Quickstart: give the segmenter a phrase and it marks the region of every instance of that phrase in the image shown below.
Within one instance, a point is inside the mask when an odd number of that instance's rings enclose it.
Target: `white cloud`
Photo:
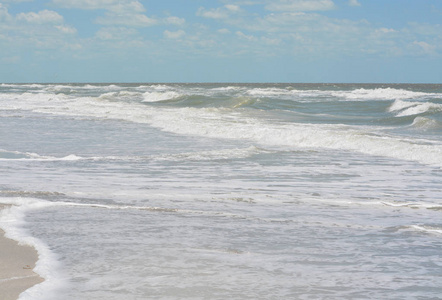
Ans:
[[[136,30],[132,28],[118,27],[106,27],[99,30],[98,30],[96,34],[97,38],[101,39],[102,40],[123,40],[133,36],[137,34]]]
[[[220,29],[216,32],[223,34],[229,34],[230,32],[231,31],[225,28],[221,28],[223,29]]]
[[[76,28],[72,27],[73,26],[63,25],[57,25],[59,26],[54,26],[61,32],[67,34],[73,34],[77,33],[77,32]]]
[[[389,33],[393,33],[397,32],[396,30],[389,28],[379,28],[381,29],[377,29],[376,32],[381,33],[387,34]]]
[[[361,4],[357,1],[359,0],[349,0],[348,4],[351,6],[361,6]]]
[[[172,16],[165,18],[165,22],[168,24],[180,26],[184,25],[186,21],[185,20],[185,19],[173,16]]]
[[[76,43],[77,35],[76,37],[77,29],[65,23],[63,16],[56,12],[51,10],[43,10],[36,12],[22,12],[15,15],[9,13],[4,5],[0,4],[0,40],[7,44],[6,50],[2,44],[0,47],[5,50],[0,56],[7,55],[13,55],[15,50],[12,49],[26,49],[27,52],[36,51],[34,50],[43,51],[50,49],[58,49],[64,50],[70,47],[70,44]],[[7,33],[4,35],[1,33]]]
[[[99,16],[95,21],[99,24],[109,26],[118,26],[141,27],[151,26],[157,23],[157,20],[150,18],[143,14],[146,10],[141,2],[132,0],[52,0],[53,3],[60,7],[67,8],[74,8],[88,10],[96,10],[101,9],[105,10],[105,14],[103,16]]]
[[[238,31],[237,30],[236,35],[239,37],[246,40],[251,41],[255,41],[258,39],[252,35],[247,35],[240,31]]]
[[[176,31],[172,32],[172,31],[165,30],[164,32],[164,36],[169,39],[178,39],[182,37],[186,34],[185,31],[181,30]]]
[[[103,25],[119,26],[140,27],[144,27],[151,26],[157,23],[156,19],[152,19],[143,14],[122,14],[106,13],[104,17],[98,17],[96,20],[97,23]]]
[[[415,41],[414,40],[413,45],[418,47],[424,54],[429,54],[431,55],[436,53],[436,46],[435,46],[423,41]]]
[[[229,5],[225,5],[225,8],[233,12],[237,12],[241,10],[239,6],[237,5],[227,4]]]
[[[3,0],[2,2],[10,3],[14,3],[27,2],[31,2],[34,0]]]
[[[199,8],[196,14],[198,16],[214,19],[226,19],[230,17],[233,14],[240,12],[241,10],[239,6],[229,4],[231,5],[226,5],[222,7],[212,9],[208,10],[202,7]]]
[[[200,7],[195,15],[207,18],[218,19],[223,19],[228,17],[228,13],[224,9],[220,8],[208,10],[202,7]]]
[[[331,0],[281,0],[277,1],[273,1],[265,7],[267,10],[274,11],[320,11],[330,10],[335,8],[335,3]]]
[[[21,21],[25,21],[29,23],[43,24],[48,23],[62,23],[63,21],[63,17],[56,12],[48,10],[44,10],[37,13],[33,12],[25,13],[21,13],[17,15],[17,20]]]
[[[0,21],[8,21],[12,18],[7,9],[4,5],[0,3]]]
[[[281,39],[277,38],[271,38],[265,37],[261,37],[261,41],[266,44],[269,45],[280,45],[281,43]]]
[[[112,5],[117,5],[122,1],[114,0],[52,0],[53,3],[60,7],[67,8],[76,8],[88,10],[102,9],[106,9],[110,7]]]
[[[140,2],[136,1],[131,1],[133,2],[125,3],[119,3],[108,6],[107,9],[112,12],[118,14],[122,14],[141,13],[146,11],[146,10],[142,4]]]

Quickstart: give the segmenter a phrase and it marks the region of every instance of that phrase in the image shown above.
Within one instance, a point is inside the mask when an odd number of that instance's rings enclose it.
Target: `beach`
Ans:
[[[39,276],[33,270],[38,259],[38,253],[34,248],[26,245],[21,245],[16,241],[9,239],[4,236],[4,231],[0,229],[0,294],[3,300],[16,300],[22,292],[31,287],[43,281],[43,279]],[[0,209],[4,209],[4,206],[0,206]]]

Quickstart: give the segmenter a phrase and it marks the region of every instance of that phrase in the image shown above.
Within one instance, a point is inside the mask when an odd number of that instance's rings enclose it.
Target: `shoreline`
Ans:
[[[21,293],[35,285],[44,281],[38,274],[33,271],[38,260],[38,253],[33,247],[26,245],[21,245],[16,241],[5,237],[5,232],[0,228],[0,293],[2,300],[17,300]],[[3,209],[8,206],[0,204],[0,210]]]

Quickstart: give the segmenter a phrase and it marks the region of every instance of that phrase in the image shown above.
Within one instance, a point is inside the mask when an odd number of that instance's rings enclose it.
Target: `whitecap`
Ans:
[[[399,116],[409,116],[421,114],[428,112],[437,112],[442,111],[442,105],[440,104],[433,103],[429,102],[424,102],[426,103],[420,103],[414,106],[409,107],[396,115]]]
[[[419,104],[419,102],[405,101],[398,99],[396,99],[390,106],[388,109],[389,112],[393,112],[402,110]]]
[[[442,127],[440,123],[433,119],[428,118],[424,117],[416,117],[413,121],[412,125],[411,126],[416,128],[425,129],[433,129]]]
[[[168,91],[166,92],[146,92],[143,94],[144,100],[141,102],[156,102],[170,100],[178,98],[182,96],[182,95],[174,91]]]
[[[250,90],[249,91],[248,89],[247,94],[254,96],[264,96],[262,97],[271,96],[290,95],[293,93],[293,90],[289,90],[277,88],[255,88]]]
[[[428,96],[434,96],[434,94],[425,93],[421,92],[417,92],[400,89],[390,88],[385,88],[367,89],[362,88],[349,91],[335,91],[331,92],[331,96],[340,97],[351,100],[380,100],[407,99],[411,99],[423,97]]]

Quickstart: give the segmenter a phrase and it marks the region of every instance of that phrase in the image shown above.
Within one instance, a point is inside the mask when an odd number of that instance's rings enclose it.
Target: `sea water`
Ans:
[[[1,213],[0,225],[10,237],[33,246],[40,252],[36,270],[46,280],[21,294],[20,299],[42,300],[71,299],[441,299],[442,288],[442,85],[287,84],[0,84],[0,203],[14,205]]]

